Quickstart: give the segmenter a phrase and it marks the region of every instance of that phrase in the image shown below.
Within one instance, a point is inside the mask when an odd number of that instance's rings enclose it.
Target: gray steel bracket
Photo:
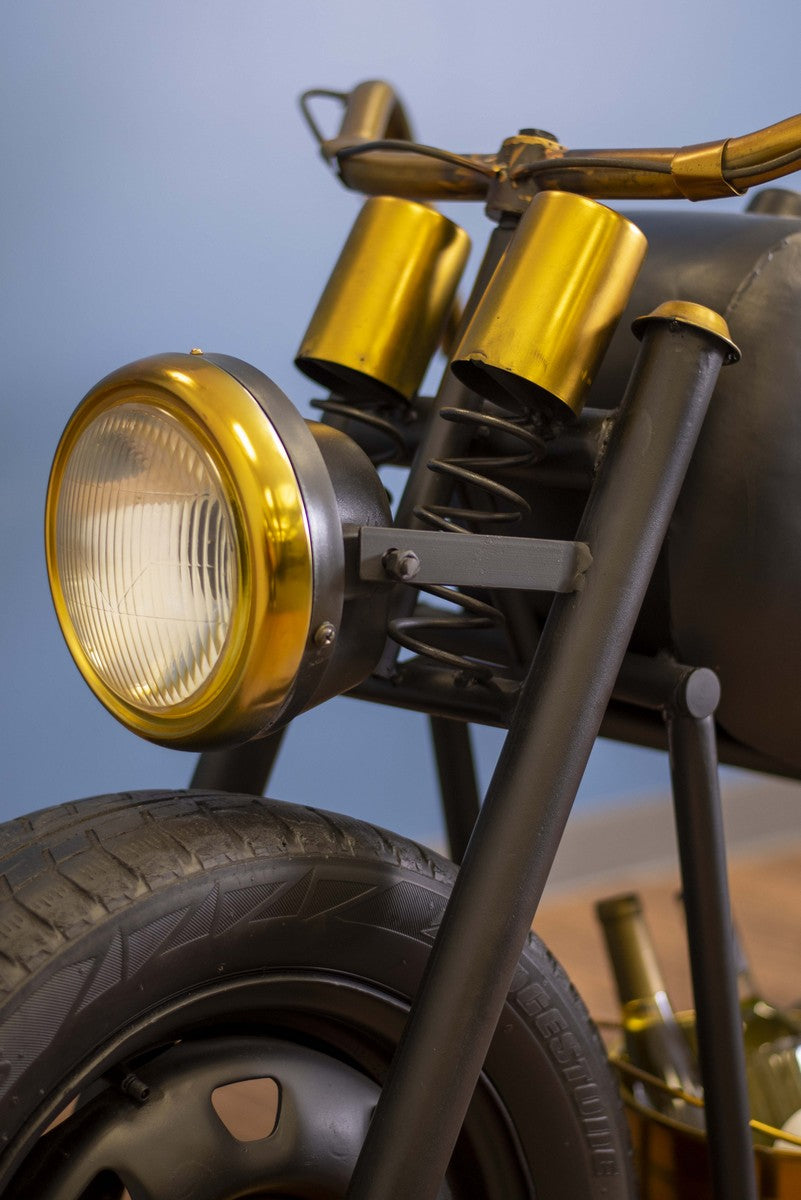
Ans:
[[[564,593],[580,590],[593,557],[586,543],[485,534],[477,535],[435,530],[412,530],[395,527],[362,526],[345,532],[347,538],[357,534],[359,546],[359,576],[362,580],[378,582],[399,581],[438,585],[542,591]]]

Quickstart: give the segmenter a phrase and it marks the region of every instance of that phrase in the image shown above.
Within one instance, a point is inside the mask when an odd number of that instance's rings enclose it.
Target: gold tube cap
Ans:
[[[363,206],[311,320],[296,358],[298,368],[319,384],[359,402],[410,400],[418,389],[432,355],[441,339],[471,244],[465,231],[430,207],[410,201],[385,196],[371,198]]]
[[[741,352],[731,337],[728,325],[724,317],[714,310],[694,302],[673,300],[662,303],[650,313],[635,319],[632,323],[632,331],[641,341],[647,324],[653,320],[690,326],[709,333],[726,345],[727,351],[724,365],[740,361]]]
[[[644,235],[634,224],[617,213],[585,197],[554,191],[535,195],[466,330],[451,367],[459,379],[478,394],[501,405],[525,408],[539,407],[560,420],[577,415],[629,297],[648,245]]]

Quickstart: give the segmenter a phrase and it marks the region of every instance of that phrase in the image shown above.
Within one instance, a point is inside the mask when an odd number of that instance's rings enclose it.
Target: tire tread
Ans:
[[[11,822],[0,829],[0,993],[7,996],[85,932],[135,900],[216,867],[269,855],[300,853],[311,856],[379,859],[436,881],[452,880],[454,867],[421,845],[353,819],[306,807],[284,805],[258,797],[187,791],[104,796],[58,806]]]

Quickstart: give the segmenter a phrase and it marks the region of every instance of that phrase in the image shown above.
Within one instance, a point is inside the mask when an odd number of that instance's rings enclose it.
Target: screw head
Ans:
[[[391,549],[384,556],[382,562],[387,573],[393,577],[402,581],[407,581],[414,578],[419,572],[421,568],[420,560],[415,551]]]
[[[329,646],[334,643],[336,636],[336,630],[332,622],[324,621],[316,630],[313,638],[315,645],[321,648]]]
[[[554,134],[545,130],[533,127],[525,127],[518,130],[518,136],[536,138],[554,142],[559,141]]]

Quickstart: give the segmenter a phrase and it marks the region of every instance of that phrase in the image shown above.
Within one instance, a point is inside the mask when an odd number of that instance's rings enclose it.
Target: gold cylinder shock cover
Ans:
[[[624,217],[590,199],[563,192],[541,192],[534,197],[467,328],[451,365],[458,378],[481,396],[507,407],[539,408],[558,421],[580,412],[585,396],[628,299],[648,246],[643,233]]]
[[[361,210],[308,327],[296,359],[297,366],[314,381],[357,401],[409,400],[417,390],[443,331],[469,251],[470,241],[465,231],[426,205],[384,196],[369,199]]]

